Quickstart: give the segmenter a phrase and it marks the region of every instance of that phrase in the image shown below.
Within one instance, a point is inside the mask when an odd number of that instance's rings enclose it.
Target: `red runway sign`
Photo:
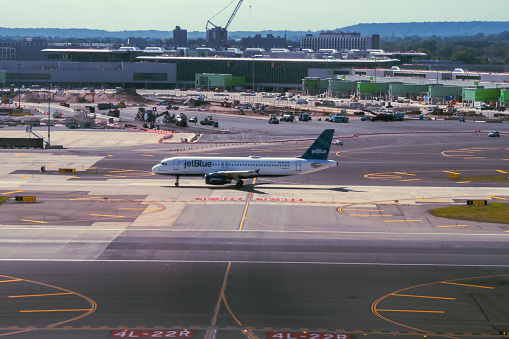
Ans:
[[[242,198],[196,198],[197,201],[235,201],[242,200]]]
[[[351,339],[351,336],[347,334],[317,333],[305,333],[283,332],[270,332],[266,335],[268,339]]]
[[[194,331],[182,330],[172,330],[162,331],[156,330],[138,331],[125,330],[123,331],[111,331],[109,337],[110,338],[190,338],[194,336]]]

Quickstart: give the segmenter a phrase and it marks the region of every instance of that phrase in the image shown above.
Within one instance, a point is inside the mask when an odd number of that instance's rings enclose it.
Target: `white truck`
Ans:
[[[486,108],[486,103],[482,101],[475,101],[474,104],[474,108],[478,109],[482,109]]]

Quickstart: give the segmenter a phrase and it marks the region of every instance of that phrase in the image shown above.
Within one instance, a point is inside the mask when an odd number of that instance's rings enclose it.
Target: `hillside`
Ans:
[[[360,32],[362,36],[368,36],[379,33],[382,39],[389,39],[393,37],[418,36],[424,37],[435,36],[441,37],[462,36],[472,36],[481,33],[485,35],[498,34],[509,30],[509,21],[500,22],[473,21],[475,22],[434,22],[384,23],[363,23],[351,26],[337,28],[338,31],[351,32]],[[50,40],[81,39],[107,40],[114,39],[126,39],[130,37],[135,37],[151,39],[167,39],[172,38],[172,31],[145,30],[141,31],[109,31],[103,30],[81,29],[37,28],[0,28],[0,39],[6,39],[10,38],[17,39],[22,39],[26,37],[44,37]],[[276,36],[286,36],[289,41],[299,41],[300,37],[308,33],[316,34],[319,32],[303,31],[280,31],[267,30],[263,31],[228,31],[229,38],[234,39],[262,34],[262,36],[269,34]],[[205,39],[205,32],[195,31],[188,31],[188,40]]]
[[[426,37],[433,36],[443,37],[462,36],[473,36],[481,33],[485,35],[498,34],[509,30],[509,22],[497,22],[476,21],[472,22],[426,22],[418,23],[414,22],[408,23],[364,23],[351,26],[345,26],[339,30],[350,32],[359,32],[364,36],[368,36],[374,34],[378,34],[383,38],[414,36]]]

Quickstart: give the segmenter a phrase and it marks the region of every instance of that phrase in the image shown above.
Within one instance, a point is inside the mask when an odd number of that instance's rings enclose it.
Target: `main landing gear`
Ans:
[[[179,185],[179,175],[177,175],[176,178],[175,186],[178,187]]]
[[[236,183],[235,186],[237,188],[241,188],[243,185],[243,181],[239,179]]]

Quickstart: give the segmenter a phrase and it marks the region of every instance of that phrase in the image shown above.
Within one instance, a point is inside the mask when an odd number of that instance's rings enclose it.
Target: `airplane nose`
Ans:
[[[152,167],[152,172],[157,173],[159,173],[159,170],[160,164],[158,164]]]

